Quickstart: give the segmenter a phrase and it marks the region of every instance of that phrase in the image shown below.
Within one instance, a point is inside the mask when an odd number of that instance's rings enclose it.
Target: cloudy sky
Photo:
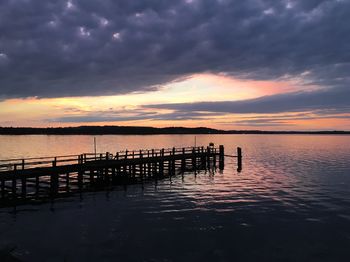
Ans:
[[[138,0],[99,1],[95,0],[0,0],[0,126],[58,126],[97,125],[196,126],[204,126],[227,129],[299,130],[350,129],[350,0]]]

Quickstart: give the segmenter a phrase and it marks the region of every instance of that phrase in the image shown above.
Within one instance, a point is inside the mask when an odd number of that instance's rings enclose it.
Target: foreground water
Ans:
[[[108,192],[86,193],[44,204],[20,206],[15,208],[0,208],[0,261],[1,250],[7,247],[15,247],[14,255],[22,261],[346,261],[350,255],[350,136],[292,135],[197,135],[197,145],[206,145],[210,142],[224,144],[226,153],[233,154],[236,146],[243,147],[243,172],[237,173],[234,159],[227,158],[224,173],[188,173],[160,181],[137,185],[122,186]],[[0,136],[0,159],[49,155],[75,154],[93,151],[93,136]],[[113,152],[126,149],[155,148],[193,145],[195,136],[183,135],[166,135],[162,136],[97,136],[97,145],[100,152]]]

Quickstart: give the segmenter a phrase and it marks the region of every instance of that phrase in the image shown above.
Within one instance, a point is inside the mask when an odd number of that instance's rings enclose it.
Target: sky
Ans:
[[[153,126],[157,127],[178,126],[194,127],[203,126],[228,130],[235,129],[286,130],[350,130],[350,0],[163,0],[101,0],[0,0],[0,126],[26,126],[41,127],[97,125]]]

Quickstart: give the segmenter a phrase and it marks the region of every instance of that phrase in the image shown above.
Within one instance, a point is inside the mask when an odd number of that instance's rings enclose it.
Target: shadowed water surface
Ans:
[[[9,246],[15,247],[14,256],[25,261],[215,261],[346,261],[350,254],[350,136],[282,135],[199,135],[197,139],[197,145],[206,145],[210,142],[225,145],[226,153],[233,154],[236,146],[243,147],[243,171],[237,174],[235,160],[227,157],[224,173],[188,173],[156,182],[118,187],[108,192],[86,193],[44,204],[19,206],[15,208],[0,208],[0,249]],[[93,137],[87,136],[0,136],[0,158],[71,154],[91,152]],[[125,149],[156,148],[193,145],[194,137],[185,135],[166,135],[162,136],[97,136],[99,152],[112,152]]]

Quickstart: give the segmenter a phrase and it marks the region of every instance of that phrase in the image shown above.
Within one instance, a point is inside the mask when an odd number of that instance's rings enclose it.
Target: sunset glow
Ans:
[[[265,124],[257,124],[252,120],[257,119],[266,120],[265,115],[247,114],[248,115],[226,113],[202,112],[204,116],[199,116],[194,119],[185,119],[186,115],[166,119],[161,117],[171,114],[175,110],[155,110],[146,107],[150,104],[179,103],[192,103],[206,101],[242,101],[261,97],[300,91],[303,87],[302,81],[290,80],[262,81],[236,79],[230,76],[207,74],[197,74],[180,81],[172,82],[160,87],[155,91],[112,96],[86,97],[44,98],[8,99],[0,103],[1,126],[35,126],[39,127],[54,126],[103,125],[126,125],[163,127],[168,126],[184,126],[188,127],[203,126],[209,126],[215,128],[228,129],[268,129],[272,127],[280,129],[304,129],[311,130],[323,129],[329,126],[335,129],[340,129],[345,126],[350,128],[350,122],[344,114],[342,119],[329,117],[320,119],[293,119],[294,112],[290,114],[281,121],[279,114],[268,115],[270,121]],[[279,118],[278,125],[271,118]],[[309,117],[313,116],[309,111]],[[316,86],[312,88],[317,90]]]

